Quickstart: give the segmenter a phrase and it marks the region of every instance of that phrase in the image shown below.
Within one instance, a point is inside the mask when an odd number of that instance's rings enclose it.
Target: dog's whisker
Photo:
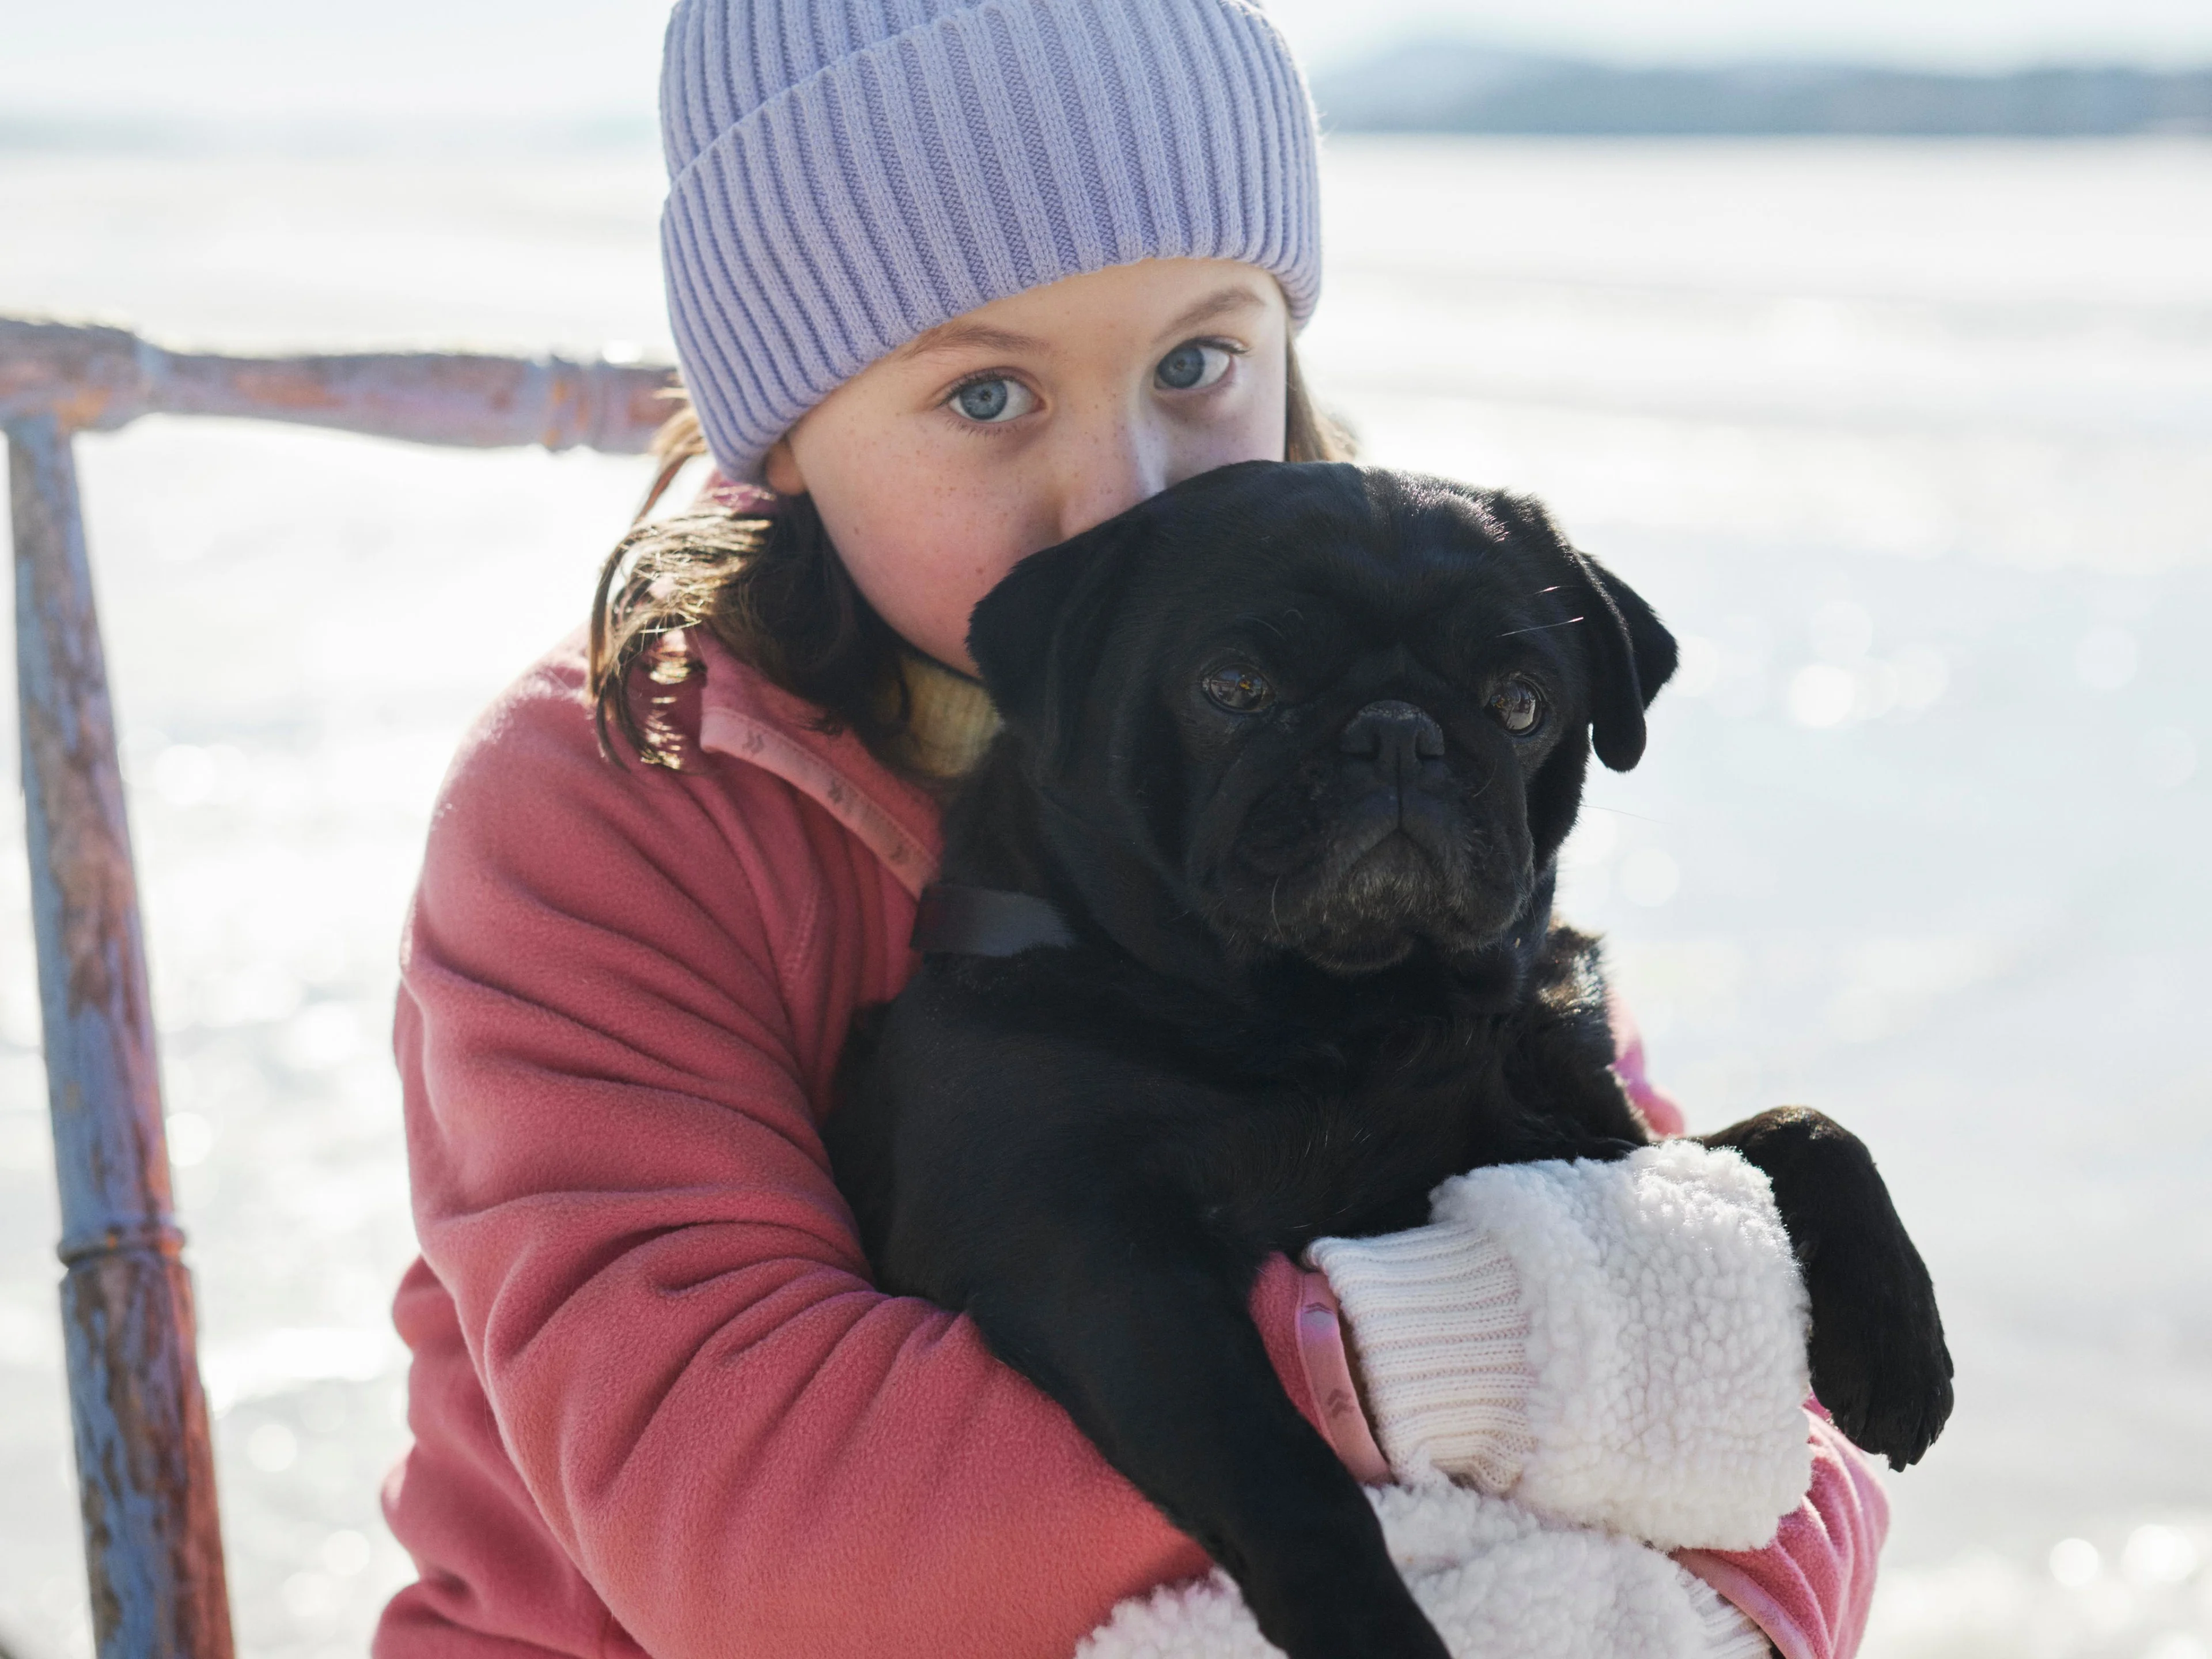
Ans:
[[[1281,626],[1269,618],[1252,613],[1244,613],[1236,619],[1239,624],[1258,629],[1264,629],[1287,642],[1289,637]],[[1292,611],[1291,616],[1297,619],[1298,614]]]
[[[1583,617],[1578,616],[1563,621],[1509,630],[1490,636],[1493,640],[1542,631],[1582,623],[1587,619]]]

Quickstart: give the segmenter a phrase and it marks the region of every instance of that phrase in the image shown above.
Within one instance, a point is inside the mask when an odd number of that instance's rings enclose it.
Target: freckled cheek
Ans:
[[[1246,397],[1227,417],[1194,425],[1181,434],[1170,471],[1170,482],[1177,482],[1218,467],[1249,460],[1279,460],[1284,459],[1285,424],[1279,393],[1273,400],[1260,392]]]
[[[975,605],[1018,561],[1023,550],[1011,543],[975,502],[941,496],[926,489],[916,492],[911,511],[896,517],[875,517],[863,530],[856,526],[854,545],[840,549],[857,583],[888,622],[913,644],[957,665],[963,662],[967,624]]]
[[[1002,535],[994,535],[971,526],[964,530],[947,526],[944,538],[936,544],[928,560],[934,587],[943,604],[958,617],[963,635],[967,616],[975,604],[1010,571],[1025,550]]]

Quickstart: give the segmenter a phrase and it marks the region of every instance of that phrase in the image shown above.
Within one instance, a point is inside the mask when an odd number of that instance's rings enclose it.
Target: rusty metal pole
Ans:
[[[94,1634],[99,1659],[230,1659],[233,1648],[206,1407],[197,1368],[191,1289],[173,1216],[146,966],[111,707],[69,436],[53,414],[7,422],[15,559],[22,775],[46,1066],[61,1202],[64,1328]]]

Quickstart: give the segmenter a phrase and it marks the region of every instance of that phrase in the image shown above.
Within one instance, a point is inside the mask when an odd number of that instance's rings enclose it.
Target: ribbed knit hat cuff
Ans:
[[[755,478],[763,453],[799,416],[850,376],[921,332],[984,303],[1067,276],[1151,257],[1225,258],[1259,265],[1280,282],[1295,325],[1311,313],[1319,285],[1316,156],[1310,105],[1294,64],[1267,18],[1244,0],[981,0],[838,56],[719,127],[714,112],[733,102],[711,57],[742,49],[696,21],[714,1],[696,0],[672,22],[662,113],[673,175],[661,227],[669,303],[680,362],[712,452],[729,477]]]

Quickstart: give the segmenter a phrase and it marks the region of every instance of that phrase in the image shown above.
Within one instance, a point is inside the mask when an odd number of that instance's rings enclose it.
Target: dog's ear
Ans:
[[[1595,560],[1570,548],[1565,550],[1591,602],[1584,615],[1600,674],[1593,698],[1592,746],[1599,759],[1612,770],[1626,771],[1638,763],[1646,745],[1645,711],[1679,665],[1676,641],[1641,596]]]
[[[1582,607],[1584,630],[1596,675],[1592,695],[1591,744],[1599,759],[1612,770],[1626,771],[1638,763],[1647,743],[1644,712],[1678,665],[1677,642],[1642,597],[1600,562],[1574,549],[1558,531],[1543,507],[1531,499],[1499,494],[1488,497],[1485,507],[1563,562],[1571,573],[1565,595]]]
[[[1139,533],[1125,514],[1024,559],[977,604],[971,616],[966,643],[1000,715],[1036,736],[1041,752],[1062,765],[1079,721],[1080,702],[1103,651],[1114,607],[1105,601],[1129,561]]]

